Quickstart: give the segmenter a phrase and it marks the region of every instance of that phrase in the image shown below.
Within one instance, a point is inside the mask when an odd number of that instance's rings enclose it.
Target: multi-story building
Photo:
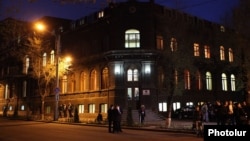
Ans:
[[[59,59],[69,55],[73,58],[70,69],[65,69],[63,74],[59,76],[59,84],[60,90],[59,105],[71,103],[75,108],[75,112],[79,117],[80,121],[93,121],[100,111],[106,117],[108,107],[112,104],[117,104],[121,106],[126,113],[127,109],[137,110],[141,105],[145,105],[147,111],[157,113],[166,113],[170,104],[173,110],[186,105],[196,105],[205,102],[213,102],[217,100],[225,101],[226,100],[241,101],[245,100],[244,85],[242,78],[242,61],[241,48],[237,43],[235,39],[236,36],[233,31],[221,25],[210,22],[157,4],[151,0],[148,2],[138,2],[134,0],[128,2],[112,3],[107,7],[89,15],[69,23],[69,29],[64,30],[61,34],[61,42]],[[27,88],[22,85],[18,88],[13,84],[11,88],[19,93],[16,100],[18,111],[23,111],[30,110],[32,115],[39,115],[41,112],[41,96],[35,90],[25,91]],[[45,111],[45,117],[53,117],[55,111],[55,92],[52,90],[46,97],[44,101]],[[2,73],[1,82],[1,107],[5,106],[7,100],[11,99],[9,89]],[[48,55],[43,56],[42,62],[54,60],[55,47],[43,52]],[[46,23],[46,17],[38,21]],[[1,65],[1,70],[6,69],[6,66]],[[31,92],[33,94],[22,94]],[[33,85],[30,89],[36,88]],[[23,62],[24,66],[28,62]],[[13,111],[13,107],[8,109]]]

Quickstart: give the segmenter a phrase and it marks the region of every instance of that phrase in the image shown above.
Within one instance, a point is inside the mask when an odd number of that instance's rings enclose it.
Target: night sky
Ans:
[[[4,18],[11,17],[26,21],[32,21],[42,17],[43,16],[51,16],[69,19],[75,20],[85,16],[89,14],[107,6],[107,0],[96,0],[96,3],[92,3],[88,2],[89,3],[73,4],[62,4],[53,2],[53,0],[37,0],[34,2],[27,2],[30,0],[3,0],[3,2],[0,6],[0,20],[3,20]],[[238,4],[238,0],[155,0],[155,4],[156,3],[163,5],[167,7],[183,11],[191,15],[196,16],[203,19],[217,23],[221,23],[221,19],[225,14],[230,12],[232,7]],[[123,2],[128,0],[113,0],[116,2]],[[140,1],[150,1],[148,0],[137,0]]]

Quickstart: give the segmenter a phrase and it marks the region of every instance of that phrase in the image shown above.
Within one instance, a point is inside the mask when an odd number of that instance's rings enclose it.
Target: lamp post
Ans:
[[[53,33],[52,31],[52,35],[55,36],[55,48],[56,52],[55,57],[56,75],[55,78],[56,76],[56,80],[55,97],[55,102],[54,117],[54,121],[57,121],[59,116],[58,105],[60,92],[59,81],[59,60],[61,45],[61,36],[60,34],[62,30],[62,27],[58,28],[60,29],[54,31]],[[37,27],[35,28],[41,31],[44,31],[46,27],[45,26],[45,25],[41,23],[37,23],[35,26]]]
[[[58,119],[58,114],[59,116],[58,110],[59,94],[60,94],[59,81],[59,58],[61,43],[61,38],[60,33],[55,32],[55,36],[56,42],[55,41],[56,55],[55,57],[56,61],[56,81],[55,96],[55,105],[54,120],[57,121]]]

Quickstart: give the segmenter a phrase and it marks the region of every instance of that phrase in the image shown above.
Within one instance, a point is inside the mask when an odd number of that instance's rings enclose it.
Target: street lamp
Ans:
[[[59,99],[60,90],[59,83],[59,60],[61,45],[61,36],[60,34],[62,30],[61,26],[59,29],[54,31],[55,32],[50,32],[54,37],[55,35],[55,48],[56,52],[55,57],[56,75],[56,80],[55,97],[55,102],[54,117],[54,121],[57,121],[59,117],[58,105]],[[45,31],[46,28],[44,24],[40,23],[38,23],[35,25],[36,29],[37,29],[41,31]]]

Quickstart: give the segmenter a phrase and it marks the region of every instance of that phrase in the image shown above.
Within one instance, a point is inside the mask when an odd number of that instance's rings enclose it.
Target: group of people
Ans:
[[[249,120],[250,109],[250,105],[247,104],[246,101],[241,102],[233,103],[233,101],[226,101],[222,103],[223,102],[217,101],[214,107],[214,109],[217,125],[244,125],[248,124]]]
[[[216,123],[218,124],[216,125],[244,125],[249,124],[250,110],[250,105],[247,105],[246,101],[233,103],[235,102],[232,101],[231,100],[227,101],[223,101],[225,102],[217,101],[215,103],[212,109]],[[204,103],[204,104],[200,106],[198,105],[196,106],[193,117],[195,125],[195,128],[198,128],[199,123],[204,122],[209,122],[208,109],[207,103]]]
[[[59,107],[59,117],[62,118],[64,117],[65,118],[69,116],[69,117],[73,117],[73,113],[72,115],[73,111],[73,106],[70,102],[68,105],[64,104],[61,104]]]
[[[122,110],[119,105],[110,105],[110,108],[108,110],[108,129],[109,133],[117,133],[122,132],[121,124],[122,116],[123,111]]]

